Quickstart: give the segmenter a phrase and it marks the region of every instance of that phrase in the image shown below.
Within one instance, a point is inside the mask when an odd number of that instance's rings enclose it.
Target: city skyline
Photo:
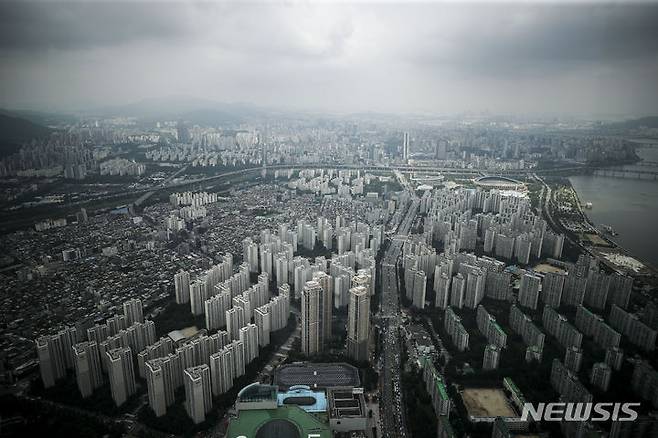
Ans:
[[[140,436],[374,438],[656,438],[658,431],[658,257],[655,238],[658,207],[658,2],[541,1],[314,2],[52,1],[0,2],[0,194],[0,425],[3,436]]]

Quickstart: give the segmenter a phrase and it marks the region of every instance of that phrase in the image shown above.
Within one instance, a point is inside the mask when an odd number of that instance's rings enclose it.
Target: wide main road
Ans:
[[[384,437],[405,437],[409,436],[406,425],[401,383],[401,343],[400,290],[396,267],[401,254],[403,242],[397,239],[390,239],[390,244],[384,256],[382,263],[382,298],[381,302],[382,346],[382,372],[380,376],[381,397],[380,404],[380,416],[383,420]],[[412,201],[406,206],[407,210],[397,229],[398,235],[407,236],[415,218],[419,203],[415,196]]]

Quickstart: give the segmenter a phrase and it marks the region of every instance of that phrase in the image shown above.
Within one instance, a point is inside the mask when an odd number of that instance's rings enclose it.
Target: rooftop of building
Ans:
[[[237,438],[243,436],[258,438],[304,438],[312,434],[319,438],[331,438],[331,433],[328,424],[324,423],[313,415],[308,413],[296,406],[283,406],[276,409],[240,411],[239,415],[231,419],[226,436],[228,438]]]
[[[359,387],[361,383],[358,369],[355,367],[346,363],[320,363],[298,362],[296,363],[284,365],[278,368],[275,373],[274,382],[280,388],[289,388],[298,385],[307,385],[311,388],[344,387]]]
[[[493,185],[497,186],[508,185],[511,187],[518,185],[522,185],[523,183],[508,177],[502,176],[481,176],[483,177],[476,178],[475,182],[484,185]]]
[[[329,414],[331,418],[354,417],[364,417],[366,412],[365,404],[365,400],[362,389],[343,388],[328,390],[327,395],[329,402]]]
[[[196,326],[191,326],[178,330],[171,331],[167,334],[171,340],[175,343],[182,343],[193,338],[201,332]],[[202,332],[205,333],[205,330]]]
[[[279,406],[293,405],[297,406],[307,412],[316,413],[327,411],[327,398],[324,391],[312,391],[309,386],[303,385],[291,386],[287,392],[279,392],[277,395],[277,402]]]
[[[237,397],[239,402],[249,402],[258,401],[275,400],[277,397],[277,388],[272,385],[267,385],[256,382],[245,387],[239,392]]]

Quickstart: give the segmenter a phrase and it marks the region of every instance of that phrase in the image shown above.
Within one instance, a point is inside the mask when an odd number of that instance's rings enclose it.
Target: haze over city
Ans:
[[[42,110],[82,110],[172,96],[247,103],[280,108],[346,112],[424,112],[450,114],[468,112],[643,116],[658,112],[658,57],[658,7],[655,3],[543,2],[422,2],[416,3],[276,2],[5,2],[0,3],[0,105],[6,108]]]
[[[0,436],[18,438],[56,435],[69,437],[340,438],[656,438],[658,434],[658,241],[658,2],[540,1],[419,2],[317,1],[0,1]]]

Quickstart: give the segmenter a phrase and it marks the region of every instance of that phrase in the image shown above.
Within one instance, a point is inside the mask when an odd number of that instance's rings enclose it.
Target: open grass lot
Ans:
[[[595,246],[606,247],[611,247],[612,245],[598,235],[596,234],[591,233],[587,233],[583,235],[583,238],[590,242],[591,244]]]
[[[470,416],[475,417],[515,417],[517,415],[510,405],[502,389],[492,388],[468,388],[463,390],[462,397],[464,404]]]

